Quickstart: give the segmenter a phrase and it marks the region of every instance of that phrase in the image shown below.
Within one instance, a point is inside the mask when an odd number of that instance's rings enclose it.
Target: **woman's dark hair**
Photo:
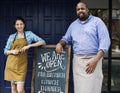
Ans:
[[[17,20],[21,20],[25,25],[25,20],[21,17],[16,17],[13,23],[13,25],[15,25]]]

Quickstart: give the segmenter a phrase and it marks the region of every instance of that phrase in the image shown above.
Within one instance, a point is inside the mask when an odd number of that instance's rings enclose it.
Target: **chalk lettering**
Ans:
[[[61,63],[65,60],[64,55],[65,54],[57,54],[54,50],[52,53],[48,52],[41,54],[41,60],[42,58],[41,62],[38,62],[38,69],[39,67],[42,71],[43,70],[47,72],[51,72],[55,71],[59,69],[65,70],[65,66]]]
[[[41,85],[40,88],[41,90],[40,91],[48,92],[52,92],[55,93],[53,92],[57,93],[56,92],[60,93],[61,91],[61,87],[53,86],[45,86]]]
[[[41,80],[41,84],[48,85],[59,85],[59,80],[50,80],[46,79],[48,80]]]

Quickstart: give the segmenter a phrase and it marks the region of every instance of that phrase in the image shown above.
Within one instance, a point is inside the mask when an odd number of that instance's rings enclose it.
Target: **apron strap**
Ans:
[[[24,37],[26,40],[26,35],[24,30]]]
[[[16,32],[13,42],[14,44],[14,40],[15,41],[18,34],[18,32]],[[26,35],[24,31],[23,34],[24,32],[24,37],[26,40]]]
[[[18,32],[16,32],[13,42],[13,44],[16,39]]]

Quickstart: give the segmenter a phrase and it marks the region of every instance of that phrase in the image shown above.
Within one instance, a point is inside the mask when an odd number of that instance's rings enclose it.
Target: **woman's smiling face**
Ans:
[[[25,25],[23,21],[21,20],[16,20],[15,25],[16,30],[19,32],[23,32],[24,30]]]

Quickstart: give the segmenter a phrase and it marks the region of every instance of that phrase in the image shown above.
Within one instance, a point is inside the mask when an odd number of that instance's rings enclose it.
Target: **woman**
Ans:
[[[11,87],[12,93],[25,93],[24,86],[27,70],[27,62],[28,64],[27,55],[28,54],[27,51],[29,48],[34,47],[45,45],[45,41],[41,38],[34,34],[33,32],[29,31],[24,31],[25,26],[25,22],[23,18],[19,17],[17,17],[14,22],[14,26],[17,31],[16,33],[10,35],[6,44],[4,51],[5,55],[9,56],[7,58],[7,60],[5,70],[5,74],[4,79],[11,82]],[[34,42],[36,43],[31,43]]]

